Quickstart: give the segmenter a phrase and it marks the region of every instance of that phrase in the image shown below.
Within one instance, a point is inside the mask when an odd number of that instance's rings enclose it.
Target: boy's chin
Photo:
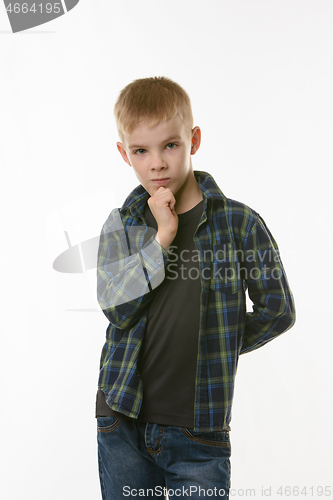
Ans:
[[[154,187],[148,186],[150,187],[146,186],[143,186],[146,191],[147,191],[150,196],[153,196],[158,190],[162,186],[152,186]]]

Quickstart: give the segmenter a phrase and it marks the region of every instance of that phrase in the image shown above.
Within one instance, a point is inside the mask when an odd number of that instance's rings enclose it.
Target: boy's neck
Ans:
[[[176,193],[175,197],[176,199],[175,210],[177,214],[181,214],[186,212],[190,210],[202,201],[202,193],[198,183],[194,175],[193,170],[191,170],[187,180],[180,190]]]

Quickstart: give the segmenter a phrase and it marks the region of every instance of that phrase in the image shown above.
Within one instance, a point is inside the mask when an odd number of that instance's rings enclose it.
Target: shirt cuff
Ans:
[[[168,255],[168,251],[166,250],[156,241],[155,236],[152,236],[145,247],[141,251],[142,261],[143,265],[147,272],[148,277],[151,288],[152,289],[156,288],[164,279],[165,275],[165,267],[169,261]]]

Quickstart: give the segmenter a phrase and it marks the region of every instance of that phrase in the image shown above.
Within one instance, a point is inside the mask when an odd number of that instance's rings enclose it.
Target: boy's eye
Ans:
[[[176,148],[176,144],[174,143],[168,143],[166,147],[169,149],[174,149],[175,146]]]
[[[143,154],[146,150],[142,148],[136,150],[135,149],[134,154],[139,154],[139,155]]]

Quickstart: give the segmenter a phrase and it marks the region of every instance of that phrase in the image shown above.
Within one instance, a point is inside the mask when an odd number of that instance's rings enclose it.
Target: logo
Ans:
[[[117,205],[118,199],[111,188],[100,191],[83,196],[59,207],[47,216],[45,227],[46,246],[48,250],[50,266],[54,272],[50,277],[55,296],[62,310],[77,312],[100,312],[101,310],[97,302],[96,293],[96,279],[97,255],[100,235],[103,223],[107,218],[113,206]]]
[[[25,30],[44,24],[54,19],[63,15],[74,8],[79,2],[79,0],[69,0],[47,1],[43,0],[35,1],[30,0],[24,1],[17,1],[11,2],[7,0],[4,0],[4,3],[10,23],[13,33],[19,32]]]

